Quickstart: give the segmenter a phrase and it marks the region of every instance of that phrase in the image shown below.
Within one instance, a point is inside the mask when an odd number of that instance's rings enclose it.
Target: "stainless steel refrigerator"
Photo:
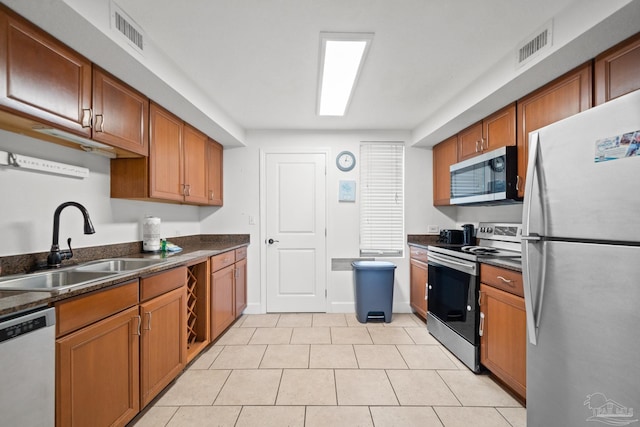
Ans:
[[[529,159],[523,211],[523,269],[528,336],[527,361],[527,427],[622,425],[640,426],[640,91],[629,94],[529,134]]]

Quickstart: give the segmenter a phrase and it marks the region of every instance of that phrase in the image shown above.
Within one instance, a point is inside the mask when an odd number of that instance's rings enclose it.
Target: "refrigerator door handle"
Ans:
[[[531,204],[533,197],[533,183],[537,165],[539,144],[539,134],[536,132],[529,135],[529,157],[528,161],[524,192],[523,213],[523,219],[522,234],[523,238],[531,235],[530,229]]]
[[[533,243],[529,241],[523,241],[522,261],[523,285],[524,298],[525,302],[526,320],[527,329],[529,341],[532,345],[537,345],[537,341],[539,322],[540,310],[542,303],[544,280],[546,266],[544,250],[544,242],[542,242],[543,246],[542,266],[539,270],[539,280],[536,288],[540,289],[539,296],[539,300],[537,306],[537,319],[534,309],[534,305],[531,278],[531,269],[529,259],[529,251],[530,247]]]
[[[525,185],[525,193],[523,209],[522,245],[523,285],[526,315],[526,320],[529,342],[533,345],[537,344],[540,308],[542,303],[542,292],[544,284],[545,260],[544,251],[545,247],[543,242],[542,266],[539,270],[539,281],[536,288],[540,290],[539,295],[538,310],[534,312],[534,305],[531,278],[531,271],[529,251],[531,245],[537,243],[541,243],[541,237],[530,232],[531,203],[533,198],[533,190],[535,173],[538,166],[539,144],[539,134],[537,132],[529,134],[529,155]],[[536,319],[536,312],[538,313],[538,319]]]

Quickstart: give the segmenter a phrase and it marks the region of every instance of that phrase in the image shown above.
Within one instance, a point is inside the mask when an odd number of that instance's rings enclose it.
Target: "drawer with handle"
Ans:
[[[426,263],[428,261],[427,258],[427,249],[425,248],[421,248],[413,246],[410,246],[410,258],[413,259]]]
[[[211,257],[211,272],[217,271],[225,267],[235,263],[236,260],[235,255],[235,251],[231,250]]]
[[[524,297],[523,288],[522,274],[516,271],[502,268],[486,264],[481,264],[480,273],[480,282],[519,296]]]

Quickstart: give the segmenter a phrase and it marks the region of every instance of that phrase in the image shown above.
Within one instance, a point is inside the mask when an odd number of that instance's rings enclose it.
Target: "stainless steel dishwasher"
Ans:
[[[0,317],[0,396],[0,412],[2,420],[1,424],[9,426],[54,426],[55,422],[55,312],[53,308],[42,307]]]

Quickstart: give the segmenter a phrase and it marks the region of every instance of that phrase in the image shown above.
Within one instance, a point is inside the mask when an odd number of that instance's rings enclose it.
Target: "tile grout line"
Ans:
[[[440,374],[440,373],[438,369],[434,369],[434,370],[438,376],[443,382],[449,390],[459,403],[460,405],[460,407],[465,407],[461,401],[460,399],[447,382]]]

